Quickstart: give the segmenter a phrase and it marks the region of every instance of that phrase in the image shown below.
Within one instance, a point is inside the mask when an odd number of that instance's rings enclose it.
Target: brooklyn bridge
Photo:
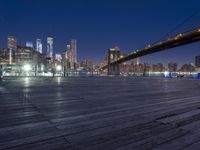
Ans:
[[[196,29],[180,33],[175,35],[171,37],[169,37],[165,40],[157,42],[153,44],[150,44],[141,49],[131,52],[130,53],[130,54],[126,56],[121,58],[120,55],[119,49],[109,49],[108,54],[108,64],[99,68],[98,67],[98,71],[101,71],[105,69],[108,69],[108,75],[119,75],[120,73],[120,69],[119,64],[123,63],[132,59],[133,59],[147,55],[162,51],[172,48],[185,45],[196,42],[200,41],[200,28],[198,28]]]

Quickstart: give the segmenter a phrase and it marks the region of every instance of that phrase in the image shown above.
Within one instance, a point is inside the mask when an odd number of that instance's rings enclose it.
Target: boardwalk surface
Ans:
[[[0,83],[0,150],[72,150],[133,150],[146,150],[150,149],[157,150],[200,150],[200,81],[195,80],[177,79],[131,78],[113,77],[115,78],[104,77],[98,77],[95,78],[8,78]]]

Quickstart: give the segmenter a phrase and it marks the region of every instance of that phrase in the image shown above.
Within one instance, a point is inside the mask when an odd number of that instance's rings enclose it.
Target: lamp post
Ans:
[[[25,64],[23,67],[23,69],[26,73],[26,77],[27,76],[29,71],[31,71],[31,66],[29,64]]]
[[[56,72],[59,72],[60,73],[62,69],[62,66],[61,65],[57,65],[56,68]]]

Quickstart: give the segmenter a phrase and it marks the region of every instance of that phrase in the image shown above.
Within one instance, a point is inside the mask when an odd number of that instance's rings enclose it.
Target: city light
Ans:
[[[164,75],[166,78],[169,74],[169,72],[167,71],[166,72],[165,70]]]
[[[60,65],[56,66],[56,71],[61,71],[62,67],[63,66]]]
[[[27,72],[31,70],[31,66],[29,64],[25,64],[23,67],[23,70]]]
[[[41,71],[44,71],[44,66],[41,66]]]

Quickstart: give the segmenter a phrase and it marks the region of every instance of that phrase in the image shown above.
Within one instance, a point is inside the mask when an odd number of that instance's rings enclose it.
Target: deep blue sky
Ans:
[[[0,0],[0,48],[6,47],[6,40],[8,35],[12,35],[16,37],[19,45],[25,45],[26,40],[35,42],[35,38],[41,38],[43,41],[44,50],[46,51],[46,37],[51,34],[54,38],[54,51],[59,52],[63,51],[67,42],[69,42],[71,38],[76,38],[78,41],[78,53],[79,59],[90,59],[96,62],[105,57],[107,52],[107,49],[116,45],[120,47],[121,51],[125,53],[143,47],[148,44],[158,40],[165,34],[186,18],[195,12],[200,10],[200,0],[117,0]],[[171,61],[175,61],[181,64],[194,62],[195,55],[200,55],[200,43],[196,43],[194,44],[172,49],[143,57],[141,62],[162,63],[166,63]],[[196,15],[177,31],[178,32],[200,25],[200,15]]]

